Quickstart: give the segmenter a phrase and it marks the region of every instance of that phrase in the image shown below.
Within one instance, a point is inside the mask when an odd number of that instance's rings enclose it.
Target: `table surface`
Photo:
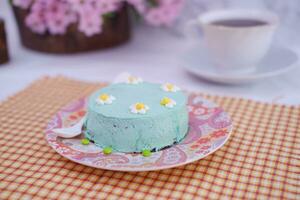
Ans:
[[[184,52],[191,46],[190,42],[170,31],[166,30],[147,27],[139,27],[135,28],[133,37],[131,41],[125,45],[115,48],[102,51],[72,55],[55,55],[39,53],[23,48],[20,43],[16,26],[13,16],[7,4],[7,1],[0,1],[0,12],[6,23],[11,57],[11,61],[7,64],[0,66],[0,101],[1,101],[23,89],[35,80],[45,76],[49,76],[62,75],[82,80],[91,81],[110,81],[118,74],[124,71],[143,77],[145,80],[157,82],[174,82],[178,85],[189,90],[194,90],[206,93],[255,99],[260,101],[300,105],[300,66],[287,73],[280,76],[248,84],[238,85],[225,85],[208,82],[195,77],[188,73],[184,69],[180,64],[180,58]],[[299,54],[300,48],[295,49]]]

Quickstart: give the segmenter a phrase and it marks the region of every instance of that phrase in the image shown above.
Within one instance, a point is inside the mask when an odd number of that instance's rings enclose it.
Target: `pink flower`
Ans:
[[[31,13],[26,17],[25,22],[25,24],[34,32],[40,34],[42,34],[46,32],[46,26],[43,20],[43,18],[42,14],[38,13]]]
[[[99,13],[103,14],[116,11],[119,9],[119,3],[122,1],[118,0],[96,0],[95,3],[95,7]]]
[[[182,6],[184,4],[185,0],[159,0],[159,4],[164,6],[167,5],[178,5]]]
[[[133,6],[137,11],[141,15],[145,18],[145,21],[154,26],[170,26],[175,20],[182,8],[185,0],[156,0],[157,4],[153,7],[147,0],[13,0],[14,5],[24,9],[28,9],[29,13],[25,20],[26,24],[33,32],[43,34],[47,32],[54,35],[59,34],[64,34],[72,23],[78,23],[78,30],[89,36],[96,34],[101,33],[103,22],[102,16],[108,13],[115,12],[119,10],[122,3],[126,2]]]
[[[64,2],[57,0],[52,0],[52,2],[48,4],[45,10],[45,19],[47,27],[50,33],[54,35],[57,34],[62,34],[66,33],[68,26],[72,23],[76,21],[76,17],[75,13],[71,12],[70,5]]]
[[[94,8],[90,6],[85,6],[80,9],[79,26],[79,30],[89,37],[99,33],[101,33],[102,29],[103,20],[100,14],[97,13],[99,12],[95,12],[95,8]]]
[[[127,0],[127,2],[135,8],[139,14],[144,14],[146,10],[146,8],[145,1],[143,0]]]
[[[152,8],[151,7],[145,15],[145,19],[150,25],[159,26],[163,25],[168,26],[172,25],[182,8],[184,3],[184,0],[160,0],[158,3],[160,4],[156,7]]]
[[[38,0],[34,1],[34,2],[31,8],[31,13],[41,12],[44,13],[47,6],[47,0]]]
[[[77,11],[79,11],[82,7],[83,6],[87,5],[85,4],[90,4],[90,1],[80,0],[67,0],[67,1],[70,5],[72,10]]]
[[[13,5],[14,5],[23,9],[28,9],[30,6],[32,2],[32,0],[13,0]]]
[[[49,15],[48,13],[47,26],[47,27],[50,33],[54,35],[59,34],[64,34],[66,32],[67,28],[68,24],[69,25],[61,15]]]

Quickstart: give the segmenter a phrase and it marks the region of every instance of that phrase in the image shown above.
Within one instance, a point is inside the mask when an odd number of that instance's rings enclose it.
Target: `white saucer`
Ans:
[[[286,72],[290,70],[298,64],[298,56],[295,52],[290,49],[284,47],[276,46],[271,46],[270,50],[263,60],[258,64],[257,70],[247,73],[233,73],[235,74],[221,72],[213,63],[209,56],[206,52],[203,45],[199,44],[199,45],[193,47],[187,51],[184,55],[182,59],[182,65],[186,70],[195,75],[204,79],[215,82],[231,84],[235,84],[249,82],[260,79],[263,79],[279,75]]]

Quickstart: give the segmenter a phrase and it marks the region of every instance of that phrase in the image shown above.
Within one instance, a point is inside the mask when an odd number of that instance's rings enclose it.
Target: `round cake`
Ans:
[[[179,142],[184,138],[188,130],[188,113],[186,105],[187,99],[184,93],[176,86],[168,83],[163,85],[144,82],[138,79],[133,79],[127,83],[119,83],[110,85],[99,90],[89,97],[87,116],[84,127],[84,131],[85,137],[92,141],[97,145],[103,148],[111,147],[114,151],[125,152],[141,152],[145,150],[156,151]]]

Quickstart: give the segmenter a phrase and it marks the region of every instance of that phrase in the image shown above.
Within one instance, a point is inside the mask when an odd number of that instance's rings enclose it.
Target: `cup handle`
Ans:
[[[195,39],[201,37],[202,37],[203,32],[202,34],[201,26],[199,25],[199,21],[196,19],[191,19],[193,20],[189,20],[184,26],[184,34],[186,38],[191,39]]]

